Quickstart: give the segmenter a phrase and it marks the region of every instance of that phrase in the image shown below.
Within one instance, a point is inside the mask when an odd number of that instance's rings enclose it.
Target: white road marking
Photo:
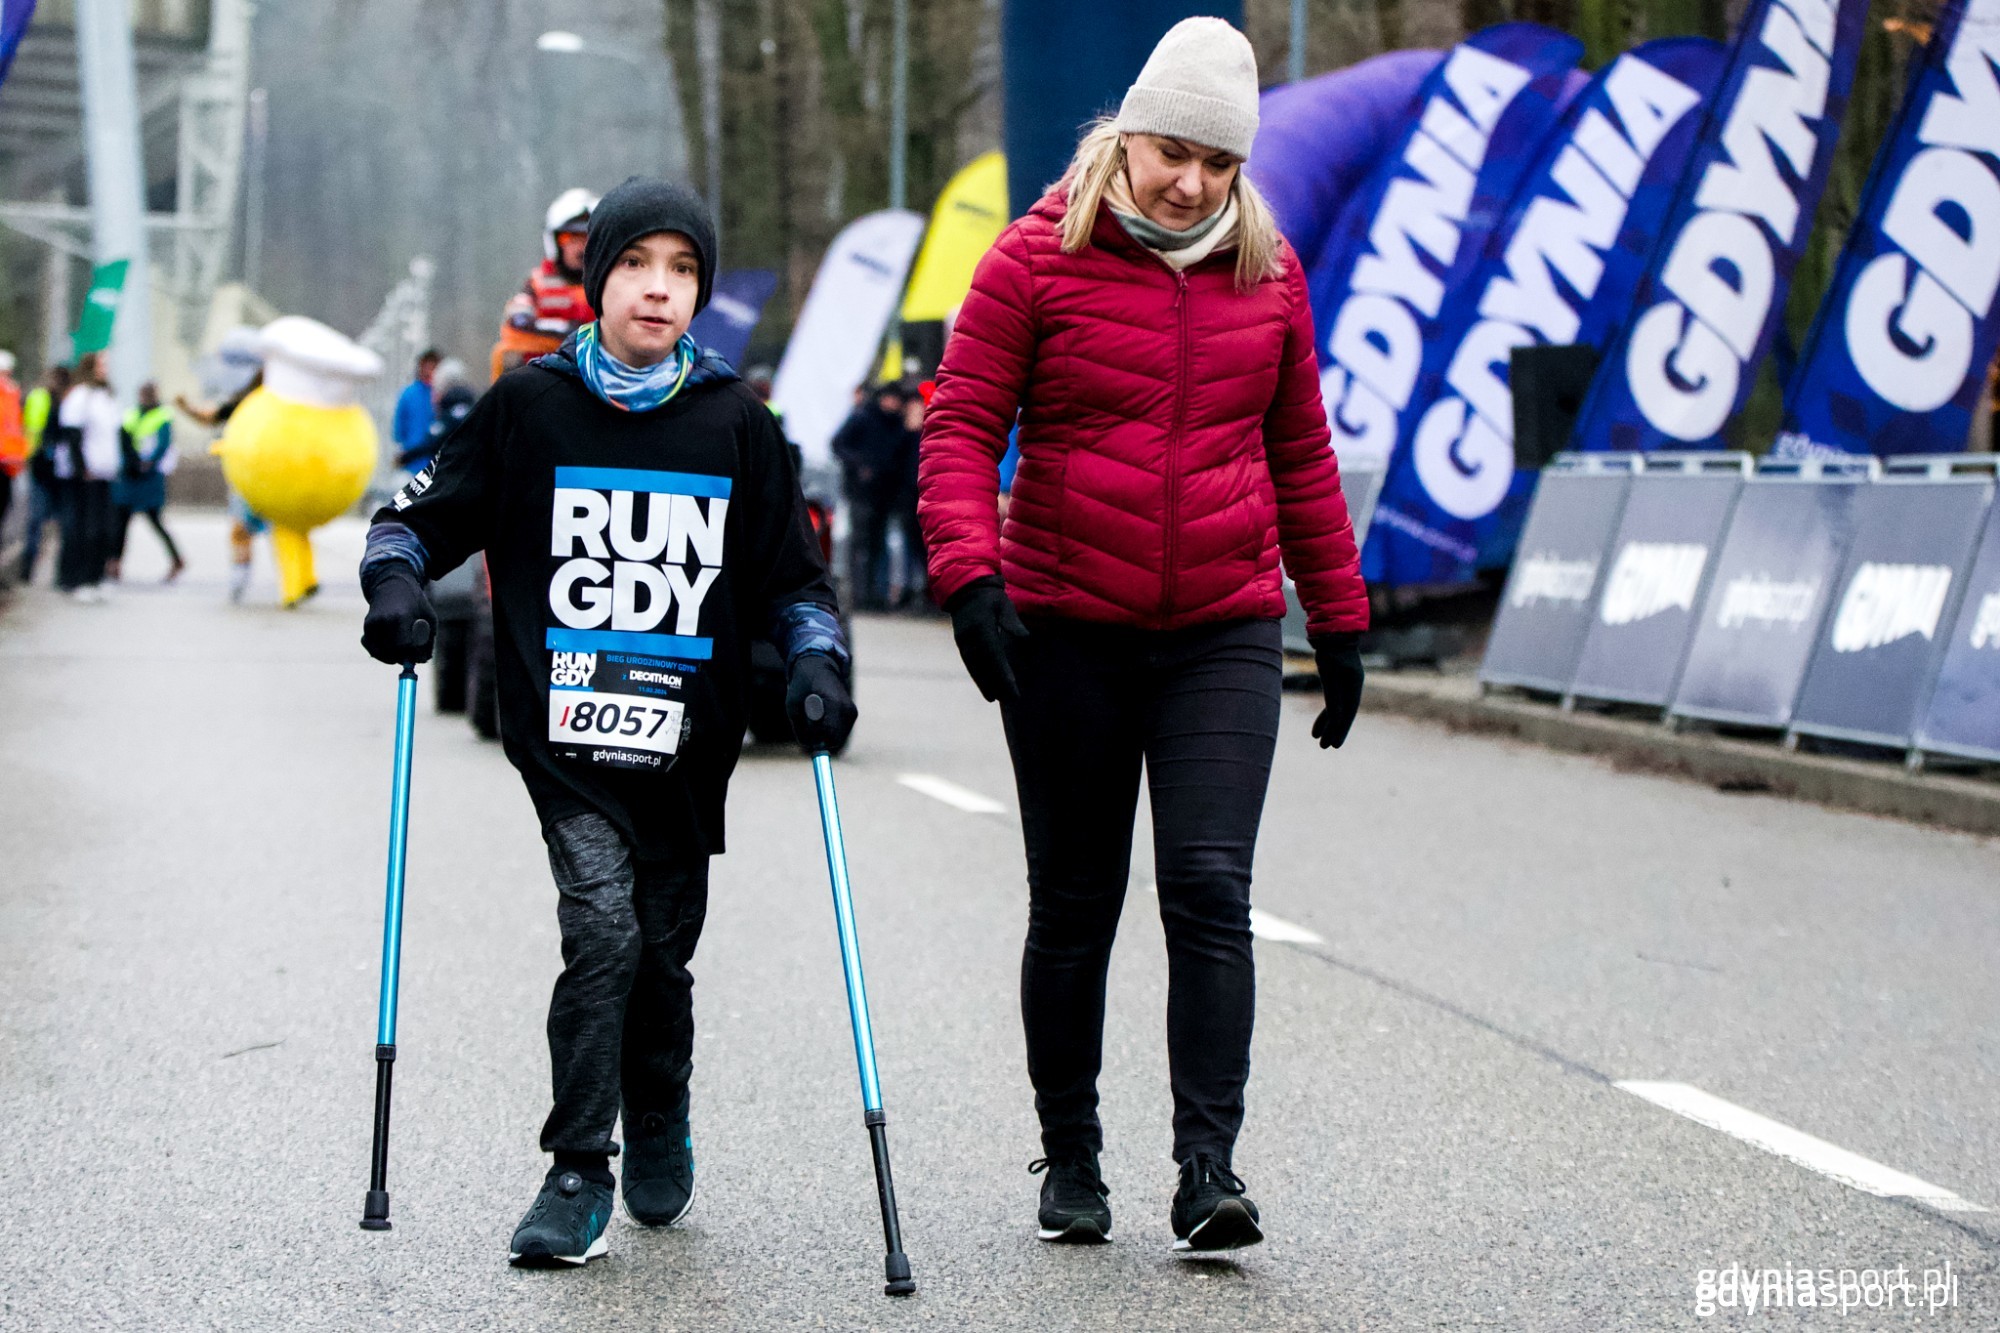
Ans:
[[[1250,913],[1250,924],[1254,936],[1275,942],[1317,945],[1326,942],[1320,935],[1306,928],[1252,907]]]
[[[1881,1197],[1911,1199],[1945,1212],[1987,1212],[1991,1210],[1943,1188],[1911,1176],[1729,1102],[1684,1083],[1621,1080],[1615,1086],[1677,1114],[1751,1144],[1856,1189]]]
[[[1316,945],[1325,943],[1324,938],[1315,932],[1252,906],[1250,910],[1250,922],[1253,936],[1274,942]],[[1142,885],[1150,893],[1157,894],[1157,881],[1148,880]]]
[[[993,799],[935,775],[915,773],[899,775],[898,782],[911,789],[964,811],[977,814],[1005,814],[1007,807]]]

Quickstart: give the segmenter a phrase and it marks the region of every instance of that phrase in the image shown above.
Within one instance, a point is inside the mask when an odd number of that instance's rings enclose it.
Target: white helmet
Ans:
[[[559,232],[579,229],[578,224],[587,223],[590,214],[598,202],[599,196],[581,187],[575,187],[562,193],[549,206],[545,215],[544,240],[545,258],[555,263],[559,256],[557,237]]]

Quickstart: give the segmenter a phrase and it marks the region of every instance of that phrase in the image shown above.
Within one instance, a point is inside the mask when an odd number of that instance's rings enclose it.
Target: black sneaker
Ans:
[[[628,1218],[647,1227],[670,1226],[682,1220],[691,1208],[694,1195],[694,1162],[689,1121],[689,1098],[684,1088],[676,1109],[670,1113],[648,1112],[635,1117],[627,1107],[626,1140],[623,1146],[621,1177],[623,1203]]]
[[[1071,1156],[1039,1159],[1029,1165],[1030,1173],[1047,1173],[1040,1194],[1038,1238],[1046,1242],[1093,1244],[1108,1242],[1112,1218],[1108,1202],[1109,1188],[1100,1177],[1096,1154],[1081,1153]]]
[[[523,1267],[580,1266],[607,1252],[606,1230],[613,1206],[612,1188],[584,1180],[577,1172],[551,1169],[538,1195],[515,1232],[510,1248],[510,1262]]]
[[[1258,1208],[1245,1197],[1245,1185],[1218,1156],[1197,1152],[1181,1165],[1180,1183],[1172,1203],[1171,1219],[1176,1251],[1206,1252],[1232,1250],[1262,1242]]]

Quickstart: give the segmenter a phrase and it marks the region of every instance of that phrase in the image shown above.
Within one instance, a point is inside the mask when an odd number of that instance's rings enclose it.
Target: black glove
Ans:
[[[1355,633],[1337,633],[1312,637],[1325,705],[1311,729],[1321,748],[1339,748],[1345,741],[1359,708],[1365,676],[1359,649],[1359,635]]]
[[[986,700],[1012,702],[1020,692],[1007,654],[1011,643],[1029,634],[997,576],[988,576],[964,586],[947,601],[946,608],[952,617],[955,640],[968,672]]]
[[[420,578],[406,566],[397,565],[373,578],[366,590],[369,605],[360,642],[371,656],[384,663],[424,662],[430,660],[437,617]]]
[[[788,670],[786,709],[796,737],[807,754],[839,752],[845,744],[859,714],[838,665],[822,652],[807,652],[794,659]]]

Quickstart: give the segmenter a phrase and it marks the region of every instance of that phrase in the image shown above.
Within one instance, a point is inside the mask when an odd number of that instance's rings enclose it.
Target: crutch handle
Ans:
[[[413,622],[412,627],[415,638],[415,647],[422,648],[430,644],[433,636],[433,626],[429,620],[420,618]],[[406,658],[402,663],[402,674],[406,676],[415,676],[415,660]]]
[[[826,712],[825,700],[817,692],[806,696],[802,705],[803,710],[808,720],[815,722],[823,720]]]

